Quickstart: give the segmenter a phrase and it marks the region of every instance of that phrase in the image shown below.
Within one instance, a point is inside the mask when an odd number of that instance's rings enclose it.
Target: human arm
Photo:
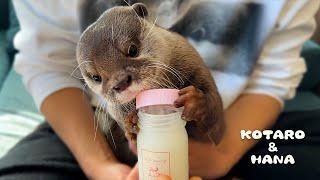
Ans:
[[[78,0],[62,1],[49,1],[21,0],[13,1],[21,29],[15,37],[15,45],[19,52],[16,56],[15,67],[18,73],[21,74],[25,85],[35,100],[37,106],[43,113],[54,130],[71,151],[81,166],[88,177],[94,179],[115,173],[119,176],[124,176],[128,171],[129,167],[119,164],[113,155],[101,132],[99,130],[94,141],[94,118],[92,110],[86,95],[82,91],[82,83],[76,78],[72,77],[71,73],[77,66],[75,54],[76,43],[80,35],[78,30],[76,5],[80,2]]]
[[[282,11],[278,21],[278,25],[272,32],[266,42],[261,55],[247,86],[242,95],[235,100],[231,106],[229,106],[225,112],[226,132],[221,142],[218,146],[214,146],[192,142],[190,144],[190,168],[191,174],[209,177],[220,177],[226,174],[250,148],[254,146],[256,141],[240,139],[240,130],[245,129],[262,130],[272,127],[282,109],[283,100],[292,98],[305,70],[304,60],[300,56],[303,43],[311,36],[315,28],[314,15],[319,5],[319,1],[305,1],[301,2],[295,1],[288,1]],[[202,167],[208,167],[207,169]]]
[[[111,176],[116,178],[123,179],[129,174],[131,168],[118,162],[108,145],[104,136],[100,131],[95,129],[94,124],[94,114],[87,97],[79,88],[66,88],[50,94],[44,101],[41,106],[41,110],[47,119],[49,123],[58,135],[68,147],[77,160],[87,176],[91,179],[104,179]]]
[[[225,118],[226,128],[225,133],[219,145],[208,144],[191,141],[189,141],[189,151],[190,173],[193,175],[198,175],[204,177],[213,177],[215,178],[223,176],[230,170],[247,151],[257,143],[257,141],[251,140],[241,140],[239,134],[241,129],[252,130],[262,130],[271,127],[274,123],[281,110],[281,107],[279,102],[270,96],[258,94],[246,94],[240,96],[225,112]],[[207,167],[209,168],[202,168]]]

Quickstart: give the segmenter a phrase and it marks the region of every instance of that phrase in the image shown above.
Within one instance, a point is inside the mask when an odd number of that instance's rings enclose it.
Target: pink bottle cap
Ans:
[[[149,90],[143,91],[137,95],[136,100],[136,108],[138,109],[142,107],[154,105],[173,105],[175,100],[180,96],[178,94],[179,90],[177,89],[153,89]]]

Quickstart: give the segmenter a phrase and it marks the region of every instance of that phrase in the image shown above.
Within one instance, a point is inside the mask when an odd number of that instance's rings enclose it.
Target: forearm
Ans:
[[[244,154],[258,142],[255,140],[242,140],[240,137],[240,130],[263,130],[271,127],[275,122],[277,118],[281,111],[281,107],[279,102],[275,99],[271,97],[266,95],[252,94],[246,94],[241,96],[225,111],[226,131],[221,142],[218,146],[217,149],[226,155],[228,163],[227,164],[226,171],[239,161]]]
[[[227,174],[230,170],[250,148],[255,145],[256,141],[250,140],[242,140],[240,137],[240,132],[242,129],[249,130],[262,130],[271,127],[277,119],[281,109],[280,103],[273,98],[265,95],[252,94],[242,95],[226,110],[224,114],[226,126],[226,129],[221,141],[217,146],[211,143],[196,142],[189,138],[189,151],[190,173],[192,175],[196,175],[212,179],[221,177]]]
[[[109,162],[111,163],[116,161],[116,159],[108,145],[102,133],[98,130],[95,138],[94,115],[92,109],[87,97],[80,89],[74,88],[67,88],[54,93],[45,99],[45,100],[41,107],[41,110],[54,130],[71,151],[84,171],[89,176],[94,173],[95,169],[94,168],[96,164]]]

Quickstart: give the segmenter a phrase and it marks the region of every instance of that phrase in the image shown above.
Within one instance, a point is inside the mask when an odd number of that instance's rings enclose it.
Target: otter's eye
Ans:
[[[93,75],[92,74],[91,79],[98,83],[100,83],[102,80],[101,76],[97,75]]]
[[[131,57],[137,57],[138,55],[138,49],[136,45],[130,45],[128,51],[128,55]]]

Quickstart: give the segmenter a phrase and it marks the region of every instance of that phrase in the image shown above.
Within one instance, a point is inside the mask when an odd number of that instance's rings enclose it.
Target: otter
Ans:
[[[130,6],[117,6],[107,10],[93,23],[83,32],[77,46],[77,60],[80,67],[81,73],[88,87],[104,98],[107,103],[107,110],[109,115],[116,121],[118,125],[125,133],[127,138],[134,140],[138,131],[137,124],[137,113],[135,109],[135,97],[139,92],[150,89],[163,88],[175,88],[180,89],[179,93],[179,97],[175,102],[175,107],[180,107],[184,106],[184,110],[182,114],[182,119],[188,121],[186,126],[189,137],[201,141],[211,141],[218,144],[224,131],[223,112],[222,101],[216,87],[214,80],[205,64],[198,53],[186,39],[177,33],[165,29],[158,26],[148,19],[148,11],[146,6],[141,3],[137,3]],[[108,123],[101,119],[100,124]],[[104,132],[108,135],[108,130]]]

